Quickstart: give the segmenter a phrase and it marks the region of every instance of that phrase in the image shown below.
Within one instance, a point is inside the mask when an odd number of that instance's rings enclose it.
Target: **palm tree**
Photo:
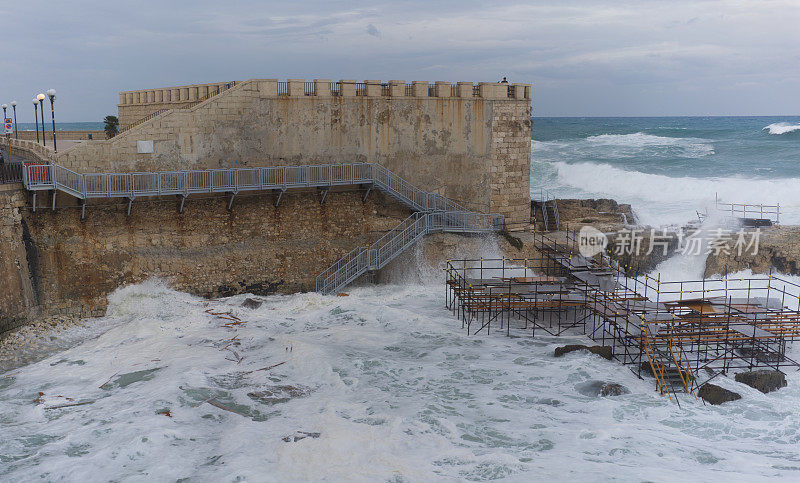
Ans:
[[[112,115],[104,117],[105,128],[104,128],[107,138],[112,138],[118,134],[119,128],[119,122],[117,117]]]

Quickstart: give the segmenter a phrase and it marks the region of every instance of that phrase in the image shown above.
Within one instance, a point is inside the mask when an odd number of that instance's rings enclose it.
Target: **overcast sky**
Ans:
[[[3,0],[0,8],[4,38],[0,102],[19,101],[19,122],[33,121],[32,96],[51,87],[57,89],[57,121],[98,121],[115,112],[119,91],[186,84],[256,78],[402,79],[406,80],[495,81],[506,75],[510,81],[532,83],[535,116],[727,115],[798,115],[800,106],[800,0],[612,1],[453,2],[265,1],[141,0],[133,2]]]

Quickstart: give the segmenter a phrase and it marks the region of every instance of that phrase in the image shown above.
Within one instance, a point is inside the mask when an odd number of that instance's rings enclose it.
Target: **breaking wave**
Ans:
[[[545,162],[543,172],[547,172],[551,178],[549,185],[559,187],[553,191],[572,197],[608,197],[624,203],[631,203],[641,222],[654,225],[661,225],[685,222],[696,216],[696,212],[714,208],[715,194],[721,201],[741,203],[780,204],[786,215],[781,218],[784,223],[800,222],[800,192],[795,188],[800,182],[800,178],[778,179],[749,179],[741,177],[708,178],[676,177],[625,170],[603,163],[582,162],[574,163],[558,161],[550,163]]]
[[[764,127],[762,130],[766,131],[772,135],[780,135],[800,131],[800,124],[793,124],[785,122],[780,122],[778,123],[774,123]]]
[[[566,149],[570,155],[581,157],[630,158],[645,156],[659,158],[673,157],[688,158],[699,158],[715,154],[713,143],[709,140],[689,137],[667,137],[638,132],[630,134],[605,134],[592,136],[576,141],[533,141],[534,152],[560,151]]]

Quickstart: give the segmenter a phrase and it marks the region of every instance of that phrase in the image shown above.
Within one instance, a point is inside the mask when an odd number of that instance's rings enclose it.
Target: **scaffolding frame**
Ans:
[[[509,335],[515,330],[529,331],[533,338],[539,331],[555,337],[569,331],[578,331],[604,346],[611,346],[613,358],[632,369],[640,378],[644,372],[655,377],[657,391],[677,400],[678,392],[694,395],[697,389],[721,374],[734,370],[767,368],[782,372],[790,368],[800,369],[800,364],[786,355],[787,343],[800,339],[800,285],[770,274],[760,277],[665,281],[620,264],[603,252],[589,258],[579,254],[577,232],[567,231],[556,236],[536,231],[534,238],[538,258],[462,259],[446,261],[446,306],[458,318],[470,336],[499,329]]]

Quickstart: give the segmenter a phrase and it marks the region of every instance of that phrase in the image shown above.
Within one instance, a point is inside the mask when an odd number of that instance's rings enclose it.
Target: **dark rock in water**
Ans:
[[[620,384],[616,383],[605,383],[600,390],[600,396],[616,396],[626,394],[630,391],[626,387]]]
[[[607,360],[611,360],[613,355],[611,346],[588,346],[577,344],[573,345],[569,345],[557,347],[554,352],[554,357],[560,357],[565,354],[571,352],[581,350],[587,350],[592,353],[599,355]]]
[[[247,298],[242,304],[241,306],[245,308],[251,309],[255,309],[259,308],[262,304],[264,302],[251,298]]]
[[[295,434],[286,436],[282,438],[283,441],[288,442],[296,442],[306,438],[320,438],[321,433],[317,432],[313,432],[297,431]]]
[[[698,391],[697,395],[712,405],[718,405],[730,401],[741,399],[741,395],[735,392],[723,388],[714,384],[706,383]]]
[[[247,393],[251,399],[268,404],[274,404],[286,402],[292,399],[306,396],[312,392],[312,389],[304,386],[280,385],[270,386],[260,391]]]
[[[786,386],[787,384],[784,374],[777,371],[763,370],[745,372],[736,374],[734,379],[738,382],[745,384],[758,390],[763,393],[767,393],[781,388]]]
[[[616,383],[597,380],[592,380],[577,385],[576,390],[583,395],[593,397],[599,397],[616,396],[629,393],[629,390],[623,385]]]

